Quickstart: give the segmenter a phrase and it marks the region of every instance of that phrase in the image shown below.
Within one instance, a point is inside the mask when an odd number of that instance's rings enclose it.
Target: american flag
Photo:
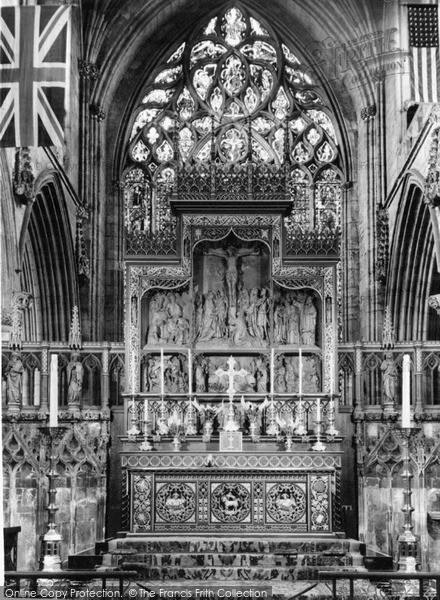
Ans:
[[[5,7],[0,10],[0,147],[52,146],[62,146],[64,139],[64,123],[68,99],[70,36],[70,8],[66,6],[33,6]]]
[[[438,87],[440,83],[439,38],[439,17],[437,4],[408,5],[409,40],[410,54],[411,99],[418,103],[425,102],[435,103],[439,101]]]

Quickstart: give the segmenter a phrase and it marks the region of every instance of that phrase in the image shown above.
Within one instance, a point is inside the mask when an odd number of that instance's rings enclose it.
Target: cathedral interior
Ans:
[[[309,579],[317,569],[365,569],[368,557],[397,570],[440,573],[440,124],[437,2],[390,0],[236,0],[125,0],[61,0],[52,2],[66,16],[66,108],[62,143],[2,144],[0,151],[2,286],[2,409],[4,531],[16,533],[17,549],[6,553],[6,568],[27,571],[90,564],[116,568],[135,566],[149,580]],[[48,112],[38,118],[54,140],[57,124]],[[15,113],[15,128],[30,127],[23,111]],[[48,2],[33,3],[43,11]]]

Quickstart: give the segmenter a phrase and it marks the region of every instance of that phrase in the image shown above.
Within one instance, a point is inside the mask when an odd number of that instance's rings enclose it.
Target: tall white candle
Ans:
[[[160,363],[161,370],[160,368],[161,374],[161,395],[163,396],[165,392],[164,389],[164,355],[163,348],[161,348]]]
[[[49,410],[49,427],[58,427],[58,354],[51,354],[50,371],[50,387]]]
[[[146,398],[144,398],[144,422],[146,423],[148,420],[148,399]]]
[[[270,393],[273,397],[274,391],[274,368],[275,370],[274,361],[274,350],[272,347],[271,351],[271,355],[270,372]]]
[[[191,349],[188,349],[188,386],[189,394],[193,393],[192,392],[192,364],[191,353]]]
[[[402,371],[402,407],[401,424],[402,428],[409,428],[411,425],[410,420],[411,414],[411,410],[410,375],[410,355],[406,354],[403,356]]]
[[[302,367],[303,369],[302,360],[302,351],[300,347],[299,352],[299,394],[301,397],[302,393]]]
[[[316,418],[317,422],[320,422],[321,420],[321,401],[319,397],[316,400],[317,404],[316,411]]]
[[[333,395],[334,393],[334,355],[332,351],[330,359],[330,395]]]

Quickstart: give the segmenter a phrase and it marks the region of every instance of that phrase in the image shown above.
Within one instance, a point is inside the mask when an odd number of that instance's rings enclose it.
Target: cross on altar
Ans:
[[[230,369],[226,370],[219,368],[215,371],[215,375],[220,378],[227,374],[229,382],[229,386],[227,390],[227,393],[231,399],[234,395],[236,391],[234,387],[234,378],[238,376],[245,377],[249,373],[243,369],[239,370],[235,370],[234,367],[237,363],[233,356],[231,355],[227,362]]]

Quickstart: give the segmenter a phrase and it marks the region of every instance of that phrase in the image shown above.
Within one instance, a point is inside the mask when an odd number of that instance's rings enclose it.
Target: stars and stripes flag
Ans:
[[[418,103],[424,102],[429,103],[439,102],[440,71],[439,52],[439,13],[437,4],[408,5],[409,40],[410,56],[411,99]]]
[[[69,96],[69,63],[71,27],[70,18],[70,6],[32,6],[5,7],[0,10],[0,147],[52,146],[62,146],[64,139],[64,124]]]

